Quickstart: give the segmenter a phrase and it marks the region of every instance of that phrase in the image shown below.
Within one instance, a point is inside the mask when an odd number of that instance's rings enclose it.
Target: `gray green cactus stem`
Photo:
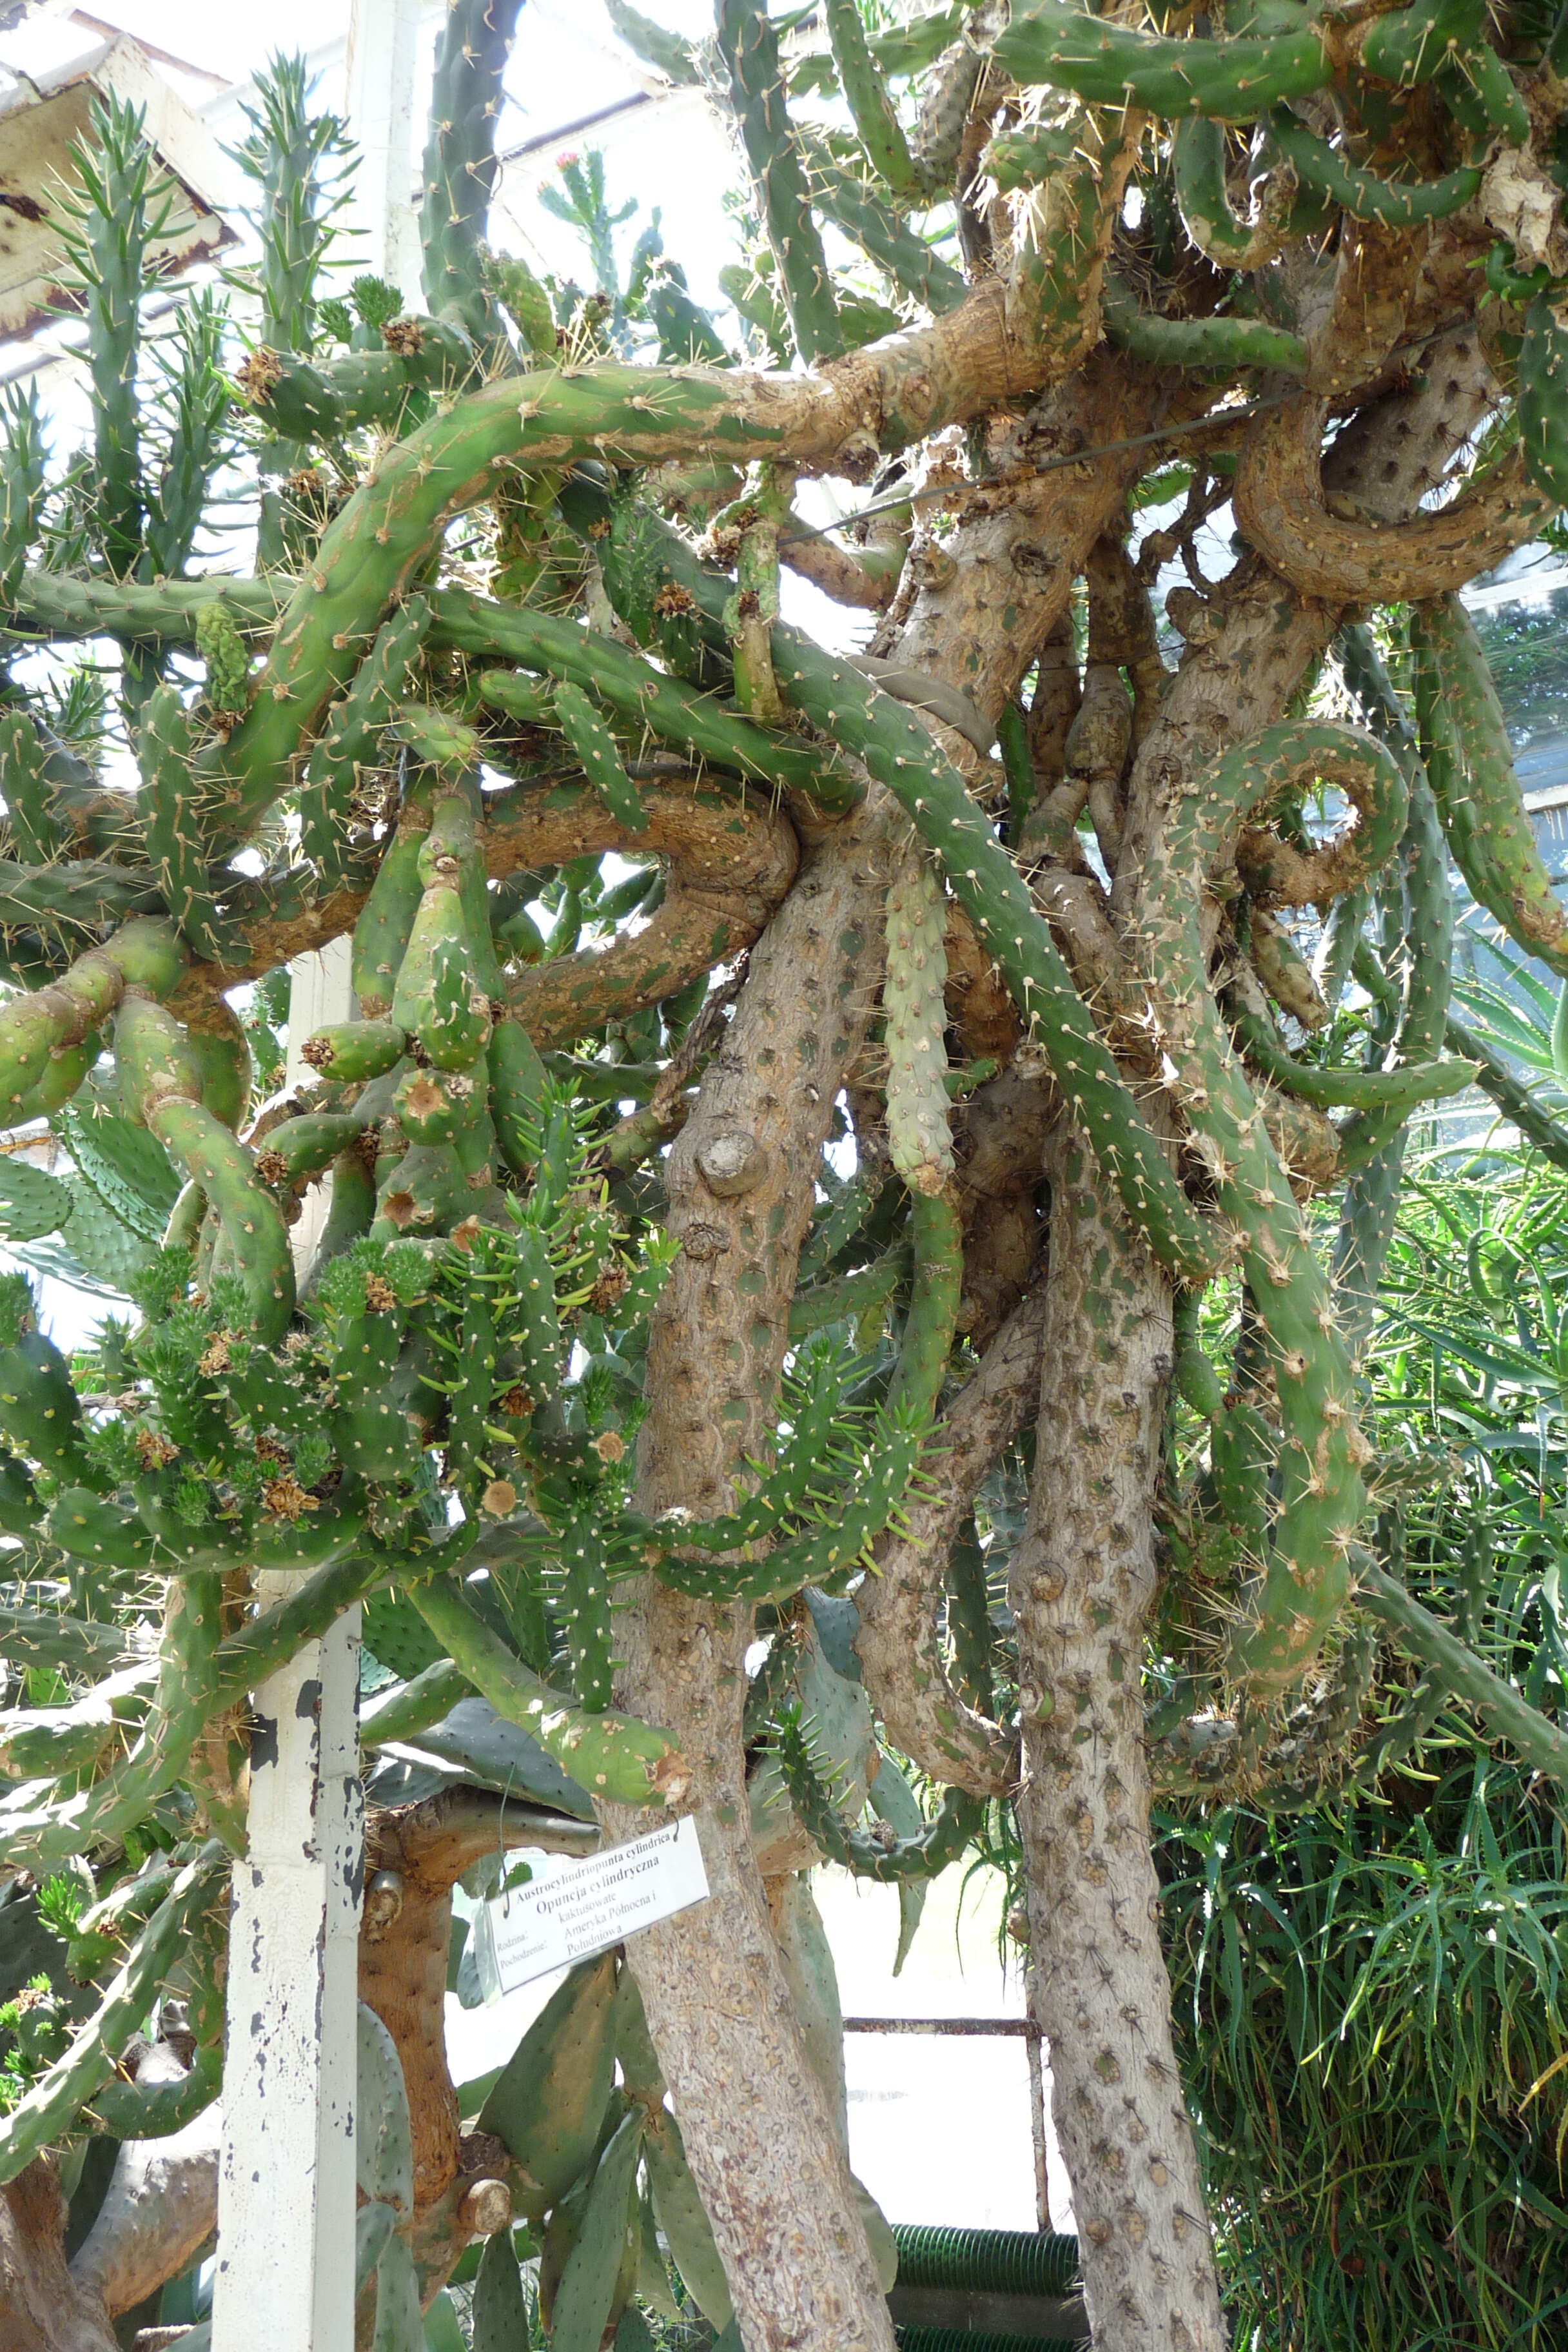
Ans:
[[[1121,280],[1108,275],[1102,293],[1102,313],[1107,337],[1135,358],[1154,365],[1229,372],[1240,367],[1259,367],[1297,375],[1305,373],[1308,350],[1302,337],[1262,320],[1226,316],[1173,319],[1142,310],[1130,289]]]
[[[496,130],[503,100],[503,76],[521,0],[451,0],[438,37],[430,111],[430,134],[425,155],[420,229],[426,298],[434,314],[457,320],[477,341],[507,347],[484,278],[482,239],[497,174]]]
[[[790,120],[776,34],[764,0],[717,0],[716,19],[717,46],[728,77],[731,100],[770,243],[778,266],[796,346],[807,364],[840,352],[843,342],[834,289]]]
[[[150,998],[137,994],[125,996],[116,1016],[114,1044],[122,1101],[130,1116],[151,1130],[204,1193],[219,1218],[263,1344],[274,1344],[287,1328],[294,1306],[294,1277],[286,1226],[277,1202],[258,1180],[248,1152],[202,1102],[202,1072],[175,1018]]]
[[[679,1805],[688,1777],[683,1759],[668,1734],[607,1710],[588,1712],[531,1674],[467,1603],[457,1582],[440,1574],[428,1582],[409,1584],[406,1595],[455,1662],[498,1714],[527,1731],[580,1785],[596,1798],[634,1806]]]
[[[1508,1740],[1524,1762],[1568,1791],[1568,1734],[1528,1702],[1520,1692],[1496,1674],[1385,1570],[1367,1558],[1358,1564],[1358,1598],[1384,1624],[1395,1641],[1443,1683],[1451,1696],[1476,1708],[1497,1735]]]
[[[1477,1082],[1477,1065],[1470,1059],[1457,1059],[1375,1070],[1335,1068],[1300,1061],[1289,1051],[1264,1009],[1250,992],[1238,987],[1231,995],[1226,1011],[1238,1045],[1262,1075],[1287,1092],[1321,1108],[1379,1109],[1405,1118],[1423,1102],[1447,1099]]]
[[[1453,857],[1472,894],[1516,941],[1563,978],[1568,976],[1568,920],[1540,854],[1515,770],[1507,730],[1485,655],[1472,623],[1456,595],[1415,606],[1410,614],[1410,640],[1415,661],[1417,722],[1426,766]]]
[[[343,352],[331,359],[309,358],[260,346],[251,353],[238,374],[239,388],[247,404],[270,426],[294,442],[328,444],[352,433],[390,427],[404,415],[414,394],[456,389],[478,371],[479,357],[468,335],[451,320],[416,317],[395,321],[384,333],[385,347],[380,351]]]
[[[1364,1504],[1360,1468],[1367,1451],[1352,1418],[1352,1378],[1323,1273],[1209,991],[1202,920],[1205,890],[1231,856],[1242,824],[1292,787],[1357,766],[1392,766],[1391,756],[1371,739],[1337,727],[1287,722],[1226,756],[1173,811],[1147,853],[1136,934],[1164,1053],[1175,1068],[1173,1091],[1208,1163],[1220,1208],[1237,1234],[1248,1286],[1266,1335],[1280,1402],[1280,1507],[1265,1564],[1231,1636],[1229,1662],[1237,1679],[1258,1698],[1287,1686],[1306,1666],[1349,1596],[1352,1546]]]
[[[1287,110],[1279,107],[1268,118],[1270,145],[1286,160],[1300,184],[1331,201],[1352,217],[1388,228],[1446,217],[1461,209],[1479,194],[1483,177],[1479,170],[1468,165],[1429,182],[1404,184],[1383,179],[1321,140]]]
[[[628,726],[642,729],[746,777],[806,794],[824,814],[846,814],[862,797],[859,782],[817,750],[756,726],[755,722],[656,667],[601,632],[585,631],[571,621],[520,606],[498,605],[460,588],[441,588],[431,594],[433,643],[476,658],[503,658],[587,689]],[[501,671],[485,671],[479,678],[480,692],[497,708],[534,715],[522,702],[523,686]]]
[[[938,1811],[921,1833],[883,1843],[876,1835],[846,1825],[819,1776],[797,1713],[775,1726],[774,1742],[792,1803],[807,1832],[827,1859],[860,1876],[889,1885],[934,1876],[959,1854],[974,1836],[984,1816],[984,1802],[955,1788],[947,1789]]]
[[[1507,1120],[1516,1126],[1523,1139],[1548,1161],[1568,1173],[1568,1129],[1542,1110],[1527,1087],[1521,1083],[1482,1036],[1449,1013],[1447,1019],[1447,1040],[1451,1050],[1467,1057],[1476,1067],[1476,1083]]]
[[[68,2133],[79,2113],[112,2078],[118,2054],[141,2024],[191,1925],[210,1893],[213,1875],[229,1858],[216,1840],[203,1849],[181,1873],[165,1900],[142,1929],[96,2012],[82,2028],[66,2058],[53,2067],[0,2123],[0,2183],[13,2179],[37,2152]]]

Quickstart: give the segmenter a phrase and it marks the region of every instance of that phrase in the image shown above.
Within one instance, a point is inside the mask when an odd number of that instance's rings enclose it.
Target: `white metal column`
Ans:
[[[356,1608],[255,1693],[247,1854],[234,1869],[213,2352],[347,2352],[353,2337],[354,2116],[358,1938],[363,1870],[363,1801],[358,1741],[360,1614]],[[353,0],[347,61],[347,114],[361,152],[353,213],[355,268],[392,278],[412,299],[418,284],[414,210],[413,98],[422,0]],[[353,1013],[348,940],[291,963],[288,1083],[306,1075],[298,1049],[313,1030]],[[327,1187],[314,1186],[290,1236],[298,1274],[307,1272],[328,1209]],[[272,1572],[258,1579],[258,1606],[284,1598],[298,1578]]]
[[[359,1773],[357,1708],[360,1643],[357,1610],[256,1691],[247,1856],[235,1864],[214,2317],[214,2352],[344,2352],[353,2342],[355,2162],[353,2132],[358,1935],[363,1883],[363,1801]],[[272,1570],[258,1580],[261,1606],[287,1596],[295,1575]]]

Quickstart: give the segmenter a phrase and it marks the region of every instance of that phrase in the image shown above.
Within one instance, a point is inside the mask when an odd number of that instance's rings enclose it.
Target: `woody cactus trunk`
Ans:
[[[144,300],[162,199],[139,117],[113,100],[95,112],[60,229],[96,394],[89,446],[56,449],[31,391],[6,394],[0,462],[0,1222],[15,1264],[94,1279],[134,1304],[68,1361],[25,1270],[0,1283],[0,1515],[6,1538],[0,1947],[44,1955],[12,2010],[0,2137],[0,2306],[10,2342],[98,2346],[209,2237],[230,1853],[244,1850],[248,1690],[357,1601],[380,1680],[363,1727],[370,1759],[422,1735],[454,1770],[437,1792],[374,1769],[363,1953],[359,2273],[364,2339],[403,2352],[455,2270],[500,2342],[531,2294],[555,2352],[596,2352],[635,2297],[682,2296],[744,2346],[889,2348],[888,2230],[847,2168],[830,1961],[803,1874],[826,1856],[907,1895],[1016,1807],[1031,1953],[1097,2345],[1211,2352],[1228,2338],[1172,2042],[1150,1849],[1150,1789],[1220,1803],[1300,1771],[1304,1721],[1331,1781],[1367,1724],[1368,1618],[1560,1782],[1563,1739],[1376,1562],[1356,1386],[1411,1120],[1492,1066],[1446,1054],[1449,857],[1500,925],[1561,971],[1568,951],[1460,591],[1548,524],[1568,480],[1568,257],[1558,185],[1568,22],[1467,0],[1092,14],[1050,0],[769,16],[762,0],[719,0],[711,36],[688,42],[613,0],[615,26],[650,74],[700,88],[734,135],[738,248],[709,313],[651,226],[624,260],[602,157],[564,157],[545,201],[584,236],[586,289],[487,245],[495,127],[520,0],[451,0],[438,47],[424,193],[425,312],[338,263],[332,227],[353,150],[287,61],[266,77],[245,145],[258,262],[154,325]],[[584,1848],[694,1811],[711,1899],[570,1978],[465,2126],[442,2049],[454,1884],[505,1843]],[[355,1014],[301,1043],[309,1086],[268,1096],[252,1066],[288,959],[352,935]],[[826,646],[788,622],[788,572],[844,608]],[[297,1265],[289,1230],[312,1186],[331,1197],[315,1255]],[[825,531],[801,486],[824,477],[849,520]],[[261,1569],[298,1572],[289,1599],[251,1612]]]

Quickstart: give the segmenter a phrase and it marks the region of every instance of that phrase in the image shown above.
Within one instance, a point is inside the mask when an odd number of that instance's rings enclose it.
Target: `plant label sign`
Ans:
[[[498,1990],[509,1993],[541,1975],[595,1955],[627,1937],[709,1898],[710,1891],[693,1815],[558,1870],[491,1899],[479,1916]],[[493,1974],[480,1959],[481,1978]]]

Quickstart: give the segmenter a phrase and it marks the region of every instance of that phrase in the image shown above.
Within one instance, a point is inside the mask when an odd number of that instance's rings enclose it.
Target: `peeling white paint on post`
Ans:
[[[358,1938],[363,1870],[363,1801],[358,1755],[359,1612],[356,1608],[255,1693],[248,1855],[235,1864],[213,2352],[344,2352],[353,2342],[355,2166],[353,2128]],[[284,1596],[296,1578],[278,1571],[258,1579],[261,1606]]]

